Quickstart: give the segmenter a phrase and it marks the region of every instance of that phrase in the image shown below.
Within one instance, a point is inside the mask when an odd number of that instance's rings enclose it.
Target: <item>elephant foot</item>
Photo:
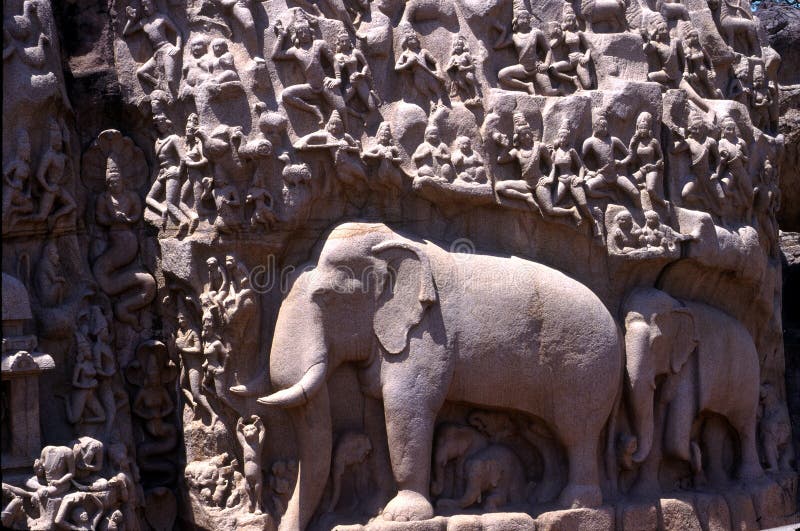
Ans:
[[[572,508],[592,508],[602,505],[602,492],[598,485],[580,485],[570,484],[564,488],[559,498],[559,502],[562,506]]]
[[[383,520],[396,521],[414,521],[431,519],[434,515],[434,511],[430,502],[422,494],[409,490],[401,490],[386,506],[383,511],[382,516]]]

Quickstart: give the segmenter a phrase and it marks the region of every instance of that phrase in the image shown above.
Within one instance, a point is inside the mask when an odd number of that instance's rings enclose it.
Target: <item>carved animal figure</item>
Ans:
[[[364,470],[354,470],[364,463],[372,451],[372,443],[366,434],[355,432],[347,432],[340,437],[336,446],[333,457],[332,481],[333,487],[332,495],[328,507],[328,512],[333,512],[339,500],[343,475],[348,468],[358,475],[356,486],[357,495],[367,494],[365,489],[367,477],[363,474]]]
[[[445,484],[445,469],[449,462],[455,460],[455,469],[454,474],[456,491],[460,491],[463,485],[464,471],[464,462],[470,455],[487,446],[488,442],[487,438],[474,428],[457,424],[445,423],[438,428],[436,437],[434,461],[433,480],[431,487],[431,495],[438,496],[444,492]]]
[[[425,520],[434,515],[428,495],[435,418],[445,400],[520,411],[544,419],[563,443],[571,472],[559,500],[566,507],[598,506],[602,501],[596,456],[598,440],[614,405],[622,375],[621,338],[614,320],[598,297],[582,284],[547,266],[516,258],[472,254],[469,260],[457,260],[441,246],[394,232],[383,224],[347,223],[336,227],[328,236],[315,267],[297,275],[278,315],[270,356],[271,395],[258,399],[261,404],[286,408],[293,422],[301,465],[294,492],[280,524],[280,530],[305,529],[319,502],[330,469],[332,429],[326,377],[344,362],[360,362],[365,393],[383,401],[391,463],[399,493],[385,506],[382,517],[387,520]],[[249,384],[231,391],[248,393]]]
[[[756,448],[756,417],[759,404],[759,358],[752,337],[740,322],[720,310],[701,303],[677,300],[661,290],[649,288],[632,291],[623,304],[627,371],[637,444],[631,460],[635,463],[650,462],[640,469],[639,489],[655,492],[658,488],[658,464],[662,454],[699,464],[699,447],[690,440],[693,426],[700,413],[716,413],[726,417],[738,435],[741,449],[739,475],[743,481],[751,481],[764,476]],[[659,404],[654,403],[657,378],[667,376],[667,380],[661,387]],[[654,413],[654,407],[666,417],[662,424]]]
[[[605,23],[612,29],[611,32],[623,32],[628,30],[628,25],[626,17],[626,4],[625,0],[582,0],[580,10],[582,16],[587,24],[587,30],[590,32],[601,32],[594,26]]]

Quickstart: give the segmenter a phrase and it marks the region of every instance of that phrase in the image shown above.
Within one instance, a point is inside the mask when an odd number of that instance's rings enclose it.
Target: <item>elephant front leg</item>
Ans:
[[[407,521],[431,519],[434,515],[433,508],[428,498],[435,413],[428,410],[413,399],[413,390],[394,397],[385,396],[384,401],[388,443],[392,468],[399,492],[385,507],[382,514],[385,520]]]

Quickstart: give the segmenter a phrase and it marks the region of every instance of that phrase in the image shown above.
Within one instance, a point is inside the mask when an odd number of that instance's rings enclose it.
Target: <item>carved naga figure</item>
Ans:
[[[150,304],[155,299],[156,285],[154,277],[148,272],[139,267],[131,267],[136,261],[139,254],[139,242],[133,227],[140,221],[142,214],[141,200],[134,191],[127,190],[121,178],[119,164],[112,156],[107,159],[106,179],[107,189],[98,196],[95,210],[96,222],[100,225],[108,228],[109,245],[97,259],[91,268],[94,276],[103,291],[115,300],[114,309],[117,319],[134,327],[139,328],[139,319],[136,312]]]

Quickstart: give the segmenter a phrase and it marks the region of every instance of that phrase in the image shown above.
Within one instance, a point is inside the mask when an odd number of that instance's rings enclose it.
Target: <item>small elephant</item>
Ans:
[[[715,413],[727,418],[739,436],[741,451],[739,474],[743,480],[750,481],[763,477],[756,447],[756,417],[759,400],[759,358],[752,337],[740,322],[722,311],[702,303],[678,300],[657,288],[634,289],[623,304],[629,399],[632,407],[636,441],[630,444],[632,463],[644,463],[639,473],[637,488],[641,493],[658,491],[658,466],[662,454],[690,462],[695,472],[699,471],[700,458],[698,445],[692,441],[691,434],[700,413]]]
[[[463,496],[459,500],[449,499],[440,500],[438,507],[442,509],[457,508],[466,508],[476,503],[482,503],[482,508],[486,511],[495,511],[506,505],[524,502],[526,497],[526,481],[522,464],[518,456],[509,448],[501,444],[493,444],[473,454],[465,463],[466,488]]]
[[[333,489],[331,498],[328,508],[328,512],[333,512],[339,500],[341,489],[341,482],[345,471],[349,468],[357,474],[356,492],[363,495],[366,491],[366,477],[363,470],[355,470],[365,462],[372,450],[372,443],[366,434],[355,432],[346,432],[339,439],[335,448],[333,456],[332,479]]]
[[[433,476],[433,481],[431,485],[431,495],[440,496],[445,490],[445,468],[449,462],[455,460],[455,488],[458,492],[463,486],[463,468],[465,459],[472,454],[488,445],[488,439],[474,428],[457,424],[445,423],[438,428],[436,437]]]

